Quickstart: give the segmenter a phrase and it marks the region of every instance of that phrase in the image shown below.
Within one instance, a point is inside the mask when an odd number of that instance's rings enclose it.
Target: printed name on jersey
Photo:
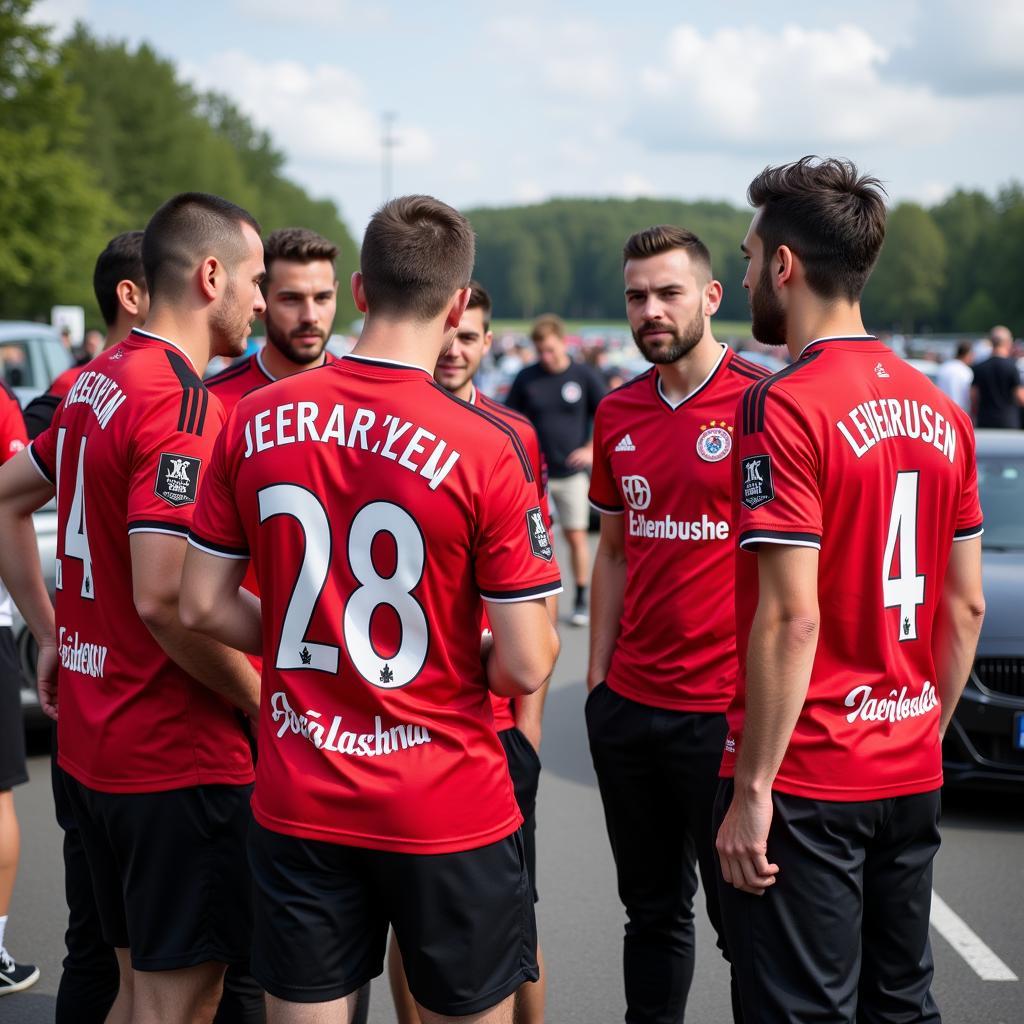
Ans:
[[[711,519],[705,512],[699,520],[678,520],[668,515],[658,518],[649,517],[630,509],[628,517],[628,528],[630,536],[653,539],[692,541],[726,540],[729,536],[730,525],[727,521]]]
[[[835,424],[859,460],[881,441],[898,437],[917,439],[941,451],[952,465],[954,461],[958,442],[957,430],[953,423],[928,404],[909,399],[884,398],[859,404],[849,411],[844,419],[849,421],[850,427],[841,419]]]
[[[749,509],[753,510],[773,500],[775,496],[773,486],[771,457],[767,455],[760,455],[742,459],[742,503]]]
[[[639,475],[630,475],[621,477],[621,486],[624,498],[631,508],[637,511],[644,511],[650,506],[652,495],[651,488],[646,478]]]
[[[105,664],[108,654],[108,647],[86,642],[81,642],[77,630],[72,636],[63,626],[59,628],[58,651],[62,668],[95,678],[103,678]]]
[[[631,452],[636,451],[636,447],[628,433],[623,436],[614,449],[615,452]]]
[[[105,430],[114,414],[126,400],[127,396],[116,382],[102,373],[95,371],[85,371],[77,379],[64,399],[65,408],[79,403],[88,405],[94,413],[101,428]]]
[[[697,439],[696,448],[698,456],[705,461],[713,463],[724,460],[730,453],[732,449],[732,428],[724,422],[718,423],[712,420],[709,426],[702,426],[701,431]]]
[[[912,697],[907,696],[908,688],[904,685],[901,690],[891,689],[886,696],[878,698],[872,696],[872,688],[867,684],[860,685],[851,690],[844,702],[845,706],[855,708],[846,717],[848,722],[852,723],[858,720],[896,723],[911,718],[921,717],[928,714],[938,707],[939,701],[934,685],[927,680],[923,683],[920,695]]]
[[[158,464],[155,495],[175,507],[195,503],[198,490],[197,485],[201,467],[201,460],[192,456],[185,456],[173,453],[161,453]]]
[[[271,697],[272,721],[281,723],[276,734],[279,740],[290,732],[307,740],[315,747],[329,752],[370,758],[387,755],[432,742],[430,733],[426,726],[402,723],[383,729],[381,715],[374,716],[374,731],[370,733],[357,733],[342,729],[343,716],[335,714],[329,727],[324,723],[320,712],[308,708],[304,713],[296,713],[291,707],[284,692],[278,690]]]
[[[551,562],[553,555],[553,551],[548,533],[540,507],[530,508],[526,513],[527,529],[532,554],[536,557]]]
[[[583,391],[581,385],[575,381],[568,381],[561,387],[561,395],[564,401],[570,404],[574,404],[580,401],[583,395]]]

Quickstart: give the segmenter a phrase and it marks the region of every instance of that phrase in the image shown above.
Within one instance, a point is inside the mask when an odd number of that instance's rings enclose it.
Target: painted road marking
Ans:
[[[933,889],[932,895],[931,924],[966,962],[983,981],[1018,981],[1017,976],[945,902]]]

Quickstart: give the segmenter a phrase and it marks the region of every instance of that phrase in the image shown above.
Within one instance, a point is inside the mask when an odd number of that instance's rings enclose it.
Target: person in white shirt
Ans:
[[[973,359],[973,348],[970,342],[962,342],[957,345],[956,356],[944,362],[938,369],[935,382],[940,389],[970,415],[971,411],[971,388],[973,377],[971,366]]]

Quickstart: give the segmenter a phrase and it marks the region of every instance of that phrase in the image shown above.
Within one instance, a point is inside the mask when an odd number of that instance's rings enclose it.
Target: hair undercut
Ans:
[[[623,249],[623,266],[630,260],[646,259],[677,249],[684,251],[695,268],[700,267],[706,274],[709,281],[712,277],[711,255],[707,247],[698,236],[686,229],[671,225],[657,225],[636,232],[627,239]]]
[[[383,205],[371,218],[364,237],[360,257],[360,266],[367,305],[370,311],[427,322],[441,314],[456,291],[468,286],[475,258],[475,236],[465,216],[443,202],[427,195],[411,195],[396,198]]]
[[[886,219],[885,191],[878,178],[860,174],[852,161],[806,156],[790,164],[766,168],[748,185],[748,202],[761,211],[757,232],[763,243],[765,261],[770,259],[781,245],[786,245],[801,259],[809,287],[823,300],[842,298],[850,302],[858,301],[874,266],[884,240]]]
[[[564,321],[555,314],[541,314],[534,322],[529,336],[535,345],[548,336],[554,335],[561,339],[565,337],[566,331]]]
[[[338,246],[314,231],[298,227],[290,227],[276,230],[270,233],[264,243],[264,260],[266,272],[262,285],[265,294],[271,276],[273,263],[278,260],[303,264],[307,264],[318,261],[329,261],[333,267],[339,251]]]
[[[105,324],[110,328],[116,323],[120,305],[117,294],[117,284],[124,280],[130,280],[140,288],[146,289],[146,280],[142,258],[142,247],[143,231],[138,230],[120,234],[111,239],[96,261],[93,277],[93,288],[98,305]]]
[[[466,310],[477,309],[482,310],[483,323],[485,334],[490,328],[492,309],[492,300],[485,288],[477,280],[472,280],[468,283],[471,290],[470,298]]]
[[[151,299],[179,297],[185,289],[190,274],[202,260],[210,256],[215,257],[231,272],[246,257],[248,250],[240,227],[244,222],[259,234],[261,229],[254,217],[240,206],[218,196],[199,192],[187,192],[176,195],[164,203],[151,218],[145,230],[142,245],[142,258]]]

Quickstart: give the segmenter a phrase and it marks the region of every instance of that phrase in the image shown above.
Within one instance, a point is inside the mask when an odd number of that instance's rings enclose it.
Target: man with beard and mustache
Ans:
[[[617,871],[619,893],[628,915],[623,946],[627,1021],[646,1024],[682,1022],[694,967],[694,899],[699,865],[709,916],[717,931],[720,927],[710,824],[721,752],[727,729],[725,717],[736,679],[733,579],[734,552],[729,521],[733,486],[730,457],[737,400],[745,388],[767,374],[714,339],[710,322],[722,299],[722,285],[713,279],[709,251],[693,233],[674,226],[654,226],[630,236],[623,250],[626,306],[634,338],[653,368],[609,394],[597,407],[590,501],[602,513],[600,540],[594,566],[587,727]]]
[[[335,316],[338,286],[334,262],[338,253],[337,246],[313,231],[298,227],[280,229],[271,233],[265,241],[266,277],[262,285],[266,303],[263,318],[266,330],[266,344],[259,352],[232,365],[206,381],[206,385],[221,401],[229,413],[246,393],[269,382],[331,362],[334,358],[325,349]]]
[[[972,666],[984,611],[981,571],[982,514],[978,499],[973,429],[965,411],[864,329],[859,300],[884,240],[886,212],[882,185],[847,161],[806,157],[786,166],[766,168],[750,185],[747,197],[756,211],[743,243],[755,338],[786,347],[795,362],[746,391],[736,413],[736,612],[739,667],[715,808],[722,920],[747,1022],[904,1021],[937,1024],[941,1017],[929,990],[934,969],[929,941],[932,863],[939,841],[941,742]]]
[[[116,951],[121,984],[107,1022],[155,1021],[182,1024],[213,1019],[226,964],[246,961],[250,944],[251,913],[245,843],[254,768],[240,712],[258,713],[259,678],[243,655],[184,628],[178,603],[186,536],[225,412],[200,379],[212,356],[241,354],[253,318],[262,312],[263,249],[257,222],[245,210],[217,196],[186,192],[169,200],[153,215],[142,238],[142,261],[151,301],[145,330],[135,326],[124,340],[95,358],[72,385],[47,429],[0,471],[0,520],[3,532],[0,570],[39,645],[38,682],[43,711],[58,721],[60,767],[88,863],[104,940]],[[43,582],[31,514],[58,493],[57,594],[55,612]]]

